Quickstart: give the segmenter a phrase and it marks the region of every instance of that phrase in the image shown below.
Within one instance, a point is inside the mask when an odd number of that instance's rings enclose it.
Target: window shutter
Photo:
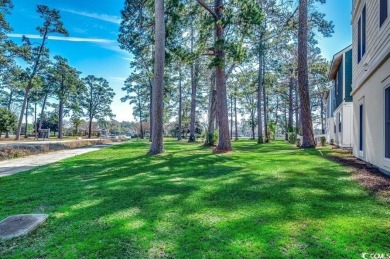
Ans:
[[[362,57],[363,57],[366,51],[366,6],[364,6],[362,13]]]
[[[387,18],[388,16],[388,0],[380,0],[380,27],[381,27]]]
[[[385,91],[385,156],[386,158],[390,158],[390,88],[387,88]]]
[[[358,63],[360,63],[362,55],[361,57],[361,50],[362,48],[361,43],[362,39],[361,34],[361,18],[359,18],[358,23],[358,46],[357,53]]]
[[[363,105],[360,105],[359,108],[359,150],[362,151],[363,151]]]

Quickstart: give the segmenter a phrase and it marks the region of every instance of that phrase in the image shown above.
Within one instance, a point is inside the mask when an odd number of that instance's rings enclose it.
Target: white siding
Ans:
[[[390,38],[390,15],[382,26],[381,28],[379,25],[379,0],[355,0],[353,8],[353,18],[352,22],[353,28],[353,88],[359,87],[367,78],[370,72],[376,69],[376,61],[388,53]],[[367,14],[366,27],[366,52],[359,64],[357,61],[358,33],[358,21],[361,15],[364,5],[366,5]],[[363,66],[368,63],[368,68]]]
[[[390,84],[390,59],[388,59],[364,85],[354,96],[354,120],[353,124],[354,138],[354,155],[384,170],[390,171],[390,162],[384,156],[384,109],[385,111],[384,100],[385,87]],[[359,106],[361,98],[364,98],[363,139],[363,150],[364,152],[362,156],[359,153]]]

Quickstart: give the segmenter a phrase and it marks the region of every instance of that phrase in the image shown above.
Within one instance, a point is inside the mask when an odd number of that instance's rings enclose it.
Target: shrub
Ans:
[[[296,140],[296,146],[299,147],[301,146],[301,140],[302,139],[298,138]]]
[[[321,137],[320,140],[321,142],[321,146],[325,146],[326,142],[326,138],[325,137]]]
[[[292,132],[288,133],[288,142],[291,144],[295,144],[297,140],[297,134],[295,132]]]
[[[330,145],[332,145],[333,147],[334,143],[334,139],[331,139],[330,141]]]
[[[214,131],[213,133],[209,134],[209,143],[211,146],[215,146],[218,140],[218,131]]]

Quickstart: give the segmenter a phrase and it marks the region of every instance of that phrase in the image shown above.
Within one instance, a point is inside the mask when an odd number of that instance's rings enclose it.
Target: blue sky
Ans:
[[[129,105],[120,101],[123,94],[121,90],[124,81],[130,73],[129,62],[130,55],[120,49],[116,40],[119,28],[120,16],[120,11],[123,7],[124,0],[69,0],[65,1],[51,0],[13,0],[14,9],[8,19],[14,29],[11,35],[16,42],[23,34],[32,36],[37,35],[36,27],[42,22],[35,11],[37,4],[43,4],[60,10],[63,22],[69,32],[70,36],[66,41],[55,38],[50,39],[48,45],[51,51],[51,56],[60,55],[68,59],[70,64],[82,72],[82,76],[93,75],[105,78],[110,82],[110,86],[114,88],[116,95],[112,106],[113,112],[117,115],[116,119],[120,121],[125,120],[133,120],[132,111]],[[327,39],[319,38],[319,45],[323,52],[323,56],[330,60],[335,52],[336,53],[351,43],[351,29],[350,24],[351,0],[327,0],[327,4],[315,7],[326,14],[327,19],[335,21],[335,33],[332,38]]]

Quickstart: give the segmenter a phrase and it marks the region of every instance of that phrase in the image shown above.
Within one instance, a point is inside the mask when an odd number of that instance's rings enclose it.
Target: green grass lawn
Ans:
[[[312,258],[360,258],[360,253],[390,253],[390,205],[371,195],[354,181],[342,166],[326,159],[316,150],[300,150],[281,141],[260,146],[248,141],[233,142],[235,152],[226,154],[216,154],[198,144],[179,143],[173,140],[167,140],[165,154],[154,157],[147,156],[149,142],[133,142],[78,156],[53,165],[8,177],[0,178],[0,220],[12,214],[29,213],[47,213],[50,217],[45,225],[26,237],[0,242],[0,258],[152,258],[166,257],[175,258],[273,258],[277,257]]]

